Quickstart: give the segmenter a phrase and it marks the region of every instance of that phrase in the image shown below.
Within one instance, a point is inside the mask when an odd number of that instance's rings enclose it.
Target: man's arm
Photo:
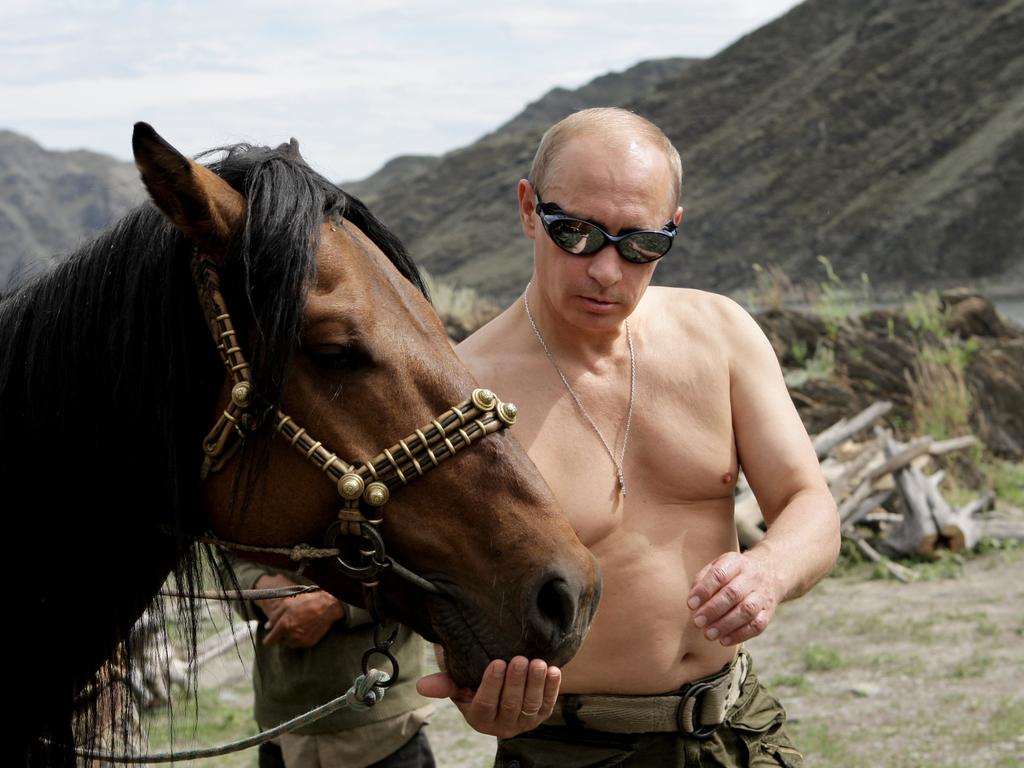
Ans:
[[[745,553],[728,552],[709,563],[696,575],[688,600],[696,626],[703,628],[706,637],[730,646],[762,633],[773,617],[779,602],[802,595],[828,572],[837,559],[840,537],[835,503],[822,476],[814,450],[786,388],[777,358],[757,323],[739,306],[728,300],[723,308],[723,331],[729,340],[733,429],[740,463],[763,512],[769,530],[763,540]]]

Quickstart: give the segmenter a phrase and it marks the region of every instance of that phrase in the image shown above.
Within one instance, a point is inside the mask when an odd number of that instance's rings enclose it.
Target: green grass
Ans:
[[[1024,698],[1013,699],[1003,698],[998,704],[989,724],[989,733],[992,740],[997,742],[1018,739],[1024,735]]]
[[[904,304],[903,311],[911,328],[919,338],[924,337],[930,337],[938,339],[947,338],[950,334],[948,327],[948,313],[942,309],[941,301],[936,291],[914,292],[910,300]]]
[[[817,260],[825,271],[826,279],[818,284],[818,297],[812,306],[812,312],[824,321],[827,335],[834,341],[838,336],[839,328],[847,318],[862,311],[871,304],[871,290],[870,281],[866,273],[861,273],[861,285],[859,291],[850,289],[836,273],[829,259],[823,255],[818,255]]]
[[[903,564],[911,568],[917,579],[927,581],[945,579],[958,579],[963,577],[966,560],[964,556],[944,550],[939,550],[936,560],[926,560],[917,558],[907,561],[903,561]]]
[[[799,690],[808,688],[808,682],[803,674],[797,673],[795,674],[783,674],[773,677],[770,682],[770,687],[775,688],[789,688]]]
[[[994,665],[994,659],[986,656],[972,656],[951,668],[949,676],[954,679],[964,679],[980,677],[986,673]]]
[[[196,707],[196,700],[180,695],[171,720],[166,709],[153,710],[144,714],[144,724],[148,731],[151,752],[170,750],[180,751],[200,747],[216,746],[255,734],[258,730],[249,708],[240,708],[235,704],[222,699],[220,687],[201,689],[198,696],[198,717]],[[242,752],[216,758],[215,763],[219,768],[248,768],[257,765],[257,750],[249,749]],[[174,764],[202,766],[211,765],[210,761],[182,761]],[[240,683],[243,688],[248,689],[250,684],[247,680]]]
[[[787,724],[795,743],[805,757],[806,764],[828,768],[865,768],[876,765],[855,754],[851,753],[843,737],[832,733],[827,723],[819,720],[806,720]]]
[[[872,655],[863,661],[862,667],[887,674],[900,674],[915,675],[920,674],[926,665],[924,659],[918,654],[902,652],[887,652]]]
[[[1014,506],[1024,507],[1024,464],[995,458],[982,462],[981,467],[982,471],[997,497]]]
[[[836,670],[843,666],[844,662],[838,650],[823,645],[811,644],[802,651],[802,660],[806,670],[811,672]]]
[[[929,643],[935,640],[934,627],[935,619],[931,617],[924,619],[920,619],[912,621],[906,626],[906,634],[913,643],[921,644]]]

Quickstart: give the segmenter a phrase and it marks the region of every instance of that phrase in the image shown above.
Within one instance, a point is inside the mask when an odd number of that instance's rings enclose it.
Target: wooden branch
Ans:
[[[860,481],[866,470],[874,464],[881,465],[884,460],[884,455],[881,447],[877,442],[869,445],[855,457],[845,464],[841,473],[830,482],[830,490],[837,499],[846,495],[854,481]]]
[[[868,512],[864,517],[864,522],[874,523],[879,522],[894,523],[898,523],[902,521],[902,515],[897,513],[892,513],[882,509],[877,509]]]
[[[940,472],[927,479],[919,470],[912,468],[908,471],[913,473],[919,486],[924,489],[933,520],[939,533],[939,543],[944,543],[952,552],[957,553],[972,548],[977,539],[969,515],[964,516],[950,505],[941,494],[937,486],[944,474]]]
[[[819,461],[826,456],[837,446],[850,437],[871,425],[878,419],[888,413],[893,407],[892,403],[887,401],[880,401],[873,404],[851,419],[842,419],[825,430],[814,439],[814,448]]]
[[[867,475],[873,481],[879,479],[885,475],[894,473],[908,465],[916,458],[929,452],[932,442],[930,437],[917,438],[907,445],[902,445],[887,437],[886,460],[882,465],[873,469]]]
[[[838,506],[840,521],[843,526],[852,525],[850,519],[859,508],[862,502],[870,495],[872,484],[869,479],[864,479],[858,486],[853,493],[846,497]]]
[[[191,668],[195,670],[229,650],[237,648],[237,644],[243,640],[255,637],[258,621],[239,621],[232,625],[230,637],[226,638],[205,650],[195,658]]]
[[[843,526],[851,528],[863,519],[870,513],[878,507],[886,502],[892,495],[894,491],[889,489],[878,492],[860,501],[852,510],[843,521]]]
[[[978,527],[979,538],[1017,539],[1018,540],[1024,539],[1024,521],[1014,521],[1002,519],[988,518],[990,519],[979,519],[974,521]]]
[[[988,490],[980,496],[969,502],[962,508],[962,512],[966,515],[971,516],[987,509],[993,505],[996,499],[995,492]]]
[[[922,485],[929,485],[919,472],[904,468],[896,473],[895,479],[904,507],[904,517],[902,523],[894,528],[880,545],[884,551],[897,555],[918,554],[934,558],[939,532],[931,512],[926,490]],[[885,450],[888,457],[885,465],[895,465],[899,462],[910,462],[916,444],[902,448],[889,436],[885,437]],[[922,442],[916,441],[918,449]]]
[[[978,444],[978,439],[972,435],[965,435],[945,440],[933,442],[929,452],[932,456],[968,448]]]
[[[914,579],[914,573],[908,568],[883,557],[860,536],[856,533],[848,532],[843,536],[854,542],[860,551],[871,560],[876,563],[883,563],[890,574],[901,582],[906,583]]]

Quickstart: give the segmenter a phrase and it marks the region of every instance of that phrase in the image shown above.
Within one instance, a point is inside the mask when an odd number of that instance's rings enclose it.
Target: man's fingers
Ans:
[[[520,709],[518,716],[522,718],[537,717],[541,712],[545,702],[547,666],[543,660],[535,659],[529,663],[526,675],[526,686],[522,697]]]
[[[490,662],[482,677],[480,685],[469,707],[467,719],[472,719],[470,724],[492,722],[496,719],[503,686],[505,680],[507,664],[502,660],[496,659]]]
[[[561,673],[559,668],[551,666],[546,669],[545,680],[540,717],[541,720],[547,719],[553,711],[556,703],[561,681]]]
[[[440,672],[424,676],[416,682],[416,690],[420,695],[431,698],[446,698],[455,696],[460,690],[453,680],[447,673]]]
[[[735,553],[726,553],[705,566],[698,574],[690,591],[687,601],[688,607],[692,610],[697,609],[714,595],[736,575],[739,569],[738,565],[735,561]]]
[[[750,596],[754,589],[754,585],[747,579],[738,576],[726,584],[705,602],[693,615],[693,620],[696,626],[705,629],[705,635],[710,639],[716,638],[708,635],[708,631],[737,607],[743,604]],[[718,626],[718,635],[723,634],[721,626]],[[755,610],[750,617],[757,614]],[[758,605],[758,611],[763,606]]]
[[[285,633],[284,622],[279,622],[275,623],[269,620],[267,623],[271,627],[263,639],[263,644],[268,646],[279,643],[283,640]]]
[[[273,604],[269,606],[269,609],[264,611],[270,624],[278,623],[277,622],[279,618],[289,607],[286,598],[281,598],[273,601]]]
[[[720,639],[731,634],[755,621],[766,608],[764,598],[756,592],[752,591],[733,603],[732,607],[715,620],[710,618],[704,632],[706,638],[710,640]],[[709,608],[718,597],[717,595],[708,605]],[[705,613],[703,608],[701,614]]]
[[[508,663],[508,670],[504,682],[504,687],[501,694],[499,718],[505,722],[515,722],[519,717],[521,712],[526,709],[525,700],[528,674],[530,663],[525,657],[517,656]],[[534,697],[539,700],[542,693]]]
[[[767,628],[771,618],[771,612],[766,609],[762,611],[750,622],[729,634],[725,635],[720,638],[720,643],[727,646],[741,643],[759,635]]]

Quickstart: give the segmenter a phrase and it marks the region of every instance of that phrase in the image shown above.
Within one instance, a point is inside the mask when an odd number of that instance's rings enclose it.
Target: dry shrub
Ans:
[[[793,282],[780,266],[774,263],[764,266],[754,262],[753,267],[756,279],[753,300],[760,310],[778,310],[783,308],[793,292],[794,288]]]
[[[915,434],[928,434],[935,439],[944,439],[970,433],[971,397],[965,379],[962,352],[947,341],[941,346],[926,346],[921,349],[914,363],[912,371],[907,372],[907,381],[912,400]]]
[[[449,336],[456,341],[461,340],[496,316],[500,311],[492,301],[480,295],[472,288],[453,285],[435,278],[424,270],[421,271],[434,308],[444,324]]]

